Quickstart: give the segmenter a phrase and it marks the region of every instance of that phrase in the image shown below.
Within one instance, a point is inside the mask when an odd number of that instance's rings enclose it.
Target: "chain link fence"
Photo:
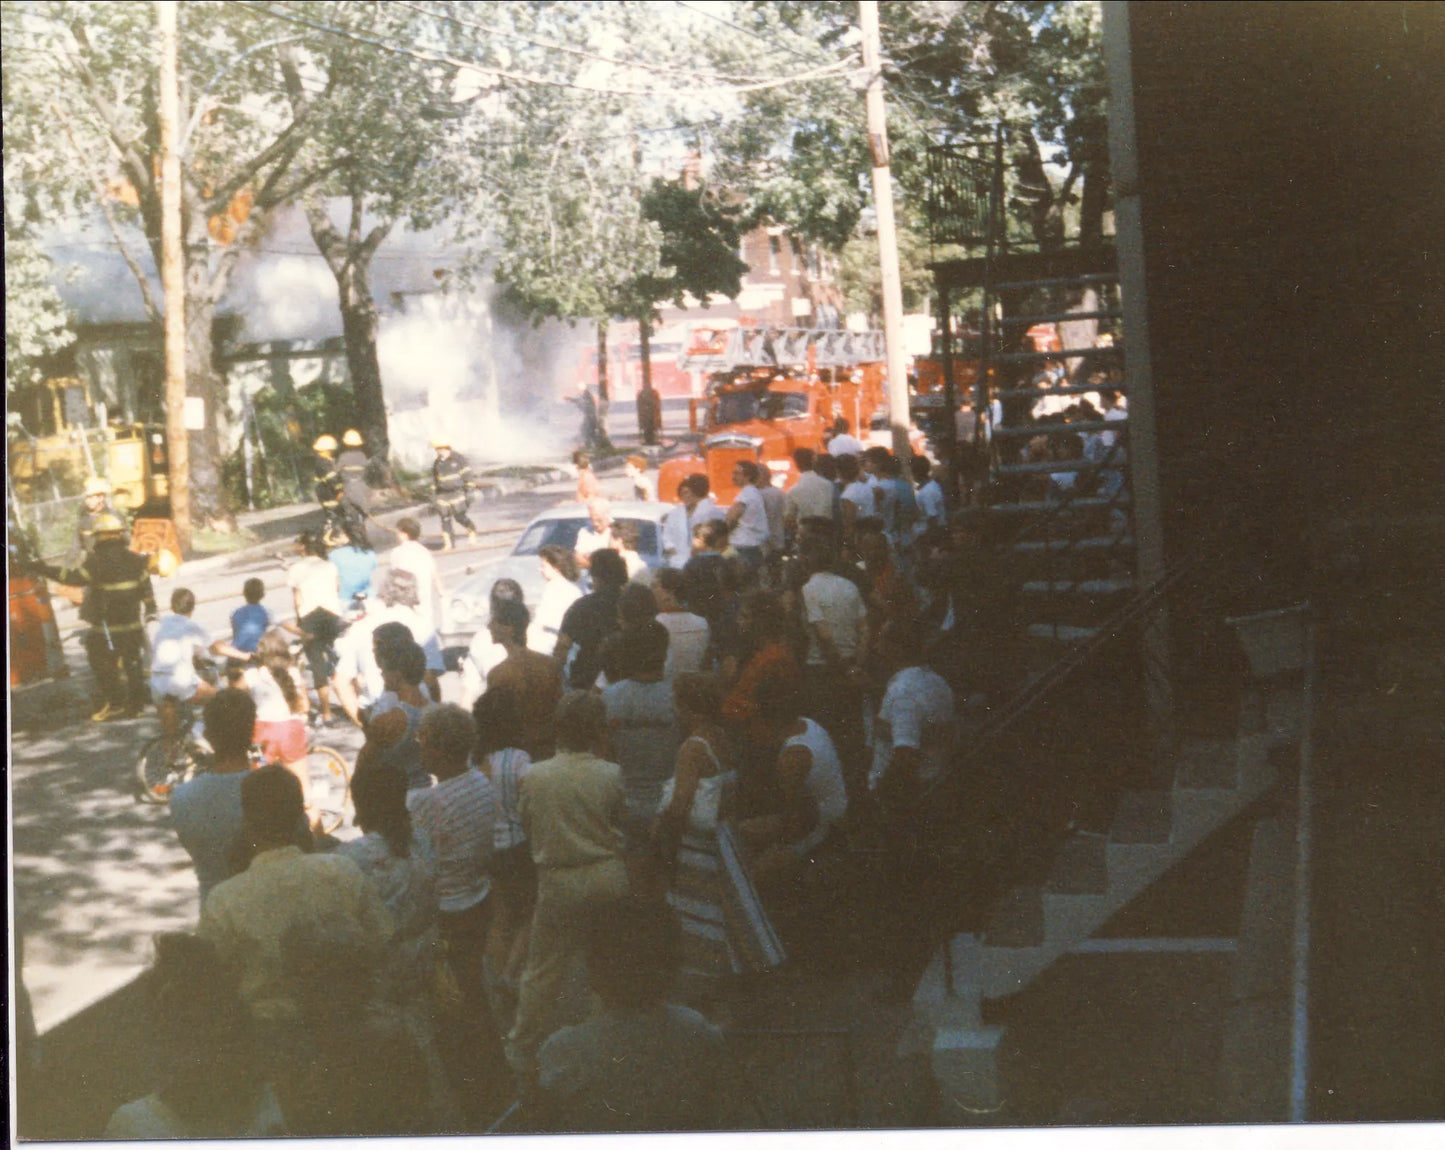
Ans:
[[[76,529],[83,505],[83,495],[53,500],[24,503],[12,498],[11,505],[14,521],[29,538],[41,558],[48,562],[62,562],[72,557],[72,550],[76,548]]]

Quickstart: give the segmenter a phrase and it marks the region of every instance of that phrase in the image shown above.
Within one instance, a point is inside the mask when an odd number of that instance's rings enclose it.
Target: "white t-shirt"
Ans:
[[[672,568],[681,569],[691,555],[691,539],[687,509],[681,503],[673,506],[664,514],[661,524],[661,533],[665,559]]]
[[[784,747],[802,746],[810,752],[811,766],[804,784],[804,791],[817,802],[818,810],[818,824],[800,843],[794,844],[794,850],[809,851],[824,838],[829,828],[846,814],[847,804],[846,788],[838,754],[827,732],[813,720],[805,718],[806,731],[785,740]]]
[[[154,650],[151,671],[151,685],[156,693],[188,700],[195,692],[199,679],[192,660],[196,654],[208,648],[211,641],[208,632],[190,617],[172,613],[161,618],[152,642]]]
[[[578,531],[575,546],[575,550],[578,555],[584,558],[589,558],[594,550],[614,547],[614,539],[610,527],[600,533],[587,526]]]
[[[942,526],[946,524],[946,515],[943,492],[941,486],[936,479],[931,479],[918,489],[916,495],[919,513],[918,525],[920,532],[930,526]]]
[[[721,520],[726,518],[726,513],[717,506],[713,497],[708,496],[701,499],[688,516],[689,547],[690,549],[692,533],[699,524],[713,520]]]
[[[339,572],[329,561],[316,556],[305,556],[291,566],[287,574],[287,584],[297,594],[298,618],[304,618],[316,609],[322,609],[339,616],[342,612],[339,596]]]
[[[246,670],[244,680],[257,707],[257,722],[282,722],[303,717],[301,712],[293,712],[287,702],[283,690],[269,669],[260,667]],[[299,674],[293,667],[292,678],[297,690],[303,690]]]
[[[430,551],[417,540],[406,539],[390,552],[389,561],[393,569],[408,572],[415,578],[419,600],[417,610],[427,630],[435,630],[437,617],[434,605],[434,599],[437,586],[437,572],[435,560]]]
[[[742,508],[741,516],[737,521],[730,535],[730,542],[735,547],[761,547],[769,540],[769,528],[763,493],[753,484],[744,484],[739,491],[735,505]]]
[[[825,624],[841,657],[845,660],[854,659],[860,646],[866,621],[866,607],[857,587],[847,578],[828,572],[820,572],[811,576],[802,589],[805,618],[810,627],[807,662],[811,665],[824,665],[825,659],[810,625],[821,622]]]
[[[802,474],[797,482],[786,494],[785,498],[787,510],[801,520],[809,518],[833,519],[836,488],[832,483],[815,472],[809,471]]]
[[[863,444],[856,438],[847,432],[833,437],[828,444],[828,453],[836,457],[847,454],[857,455],[863,451]]]
[[[877,514],[873,491],[869,484],[860,480],[847,485],[842,492],[842,500],[854,504],[859,519],[872,517]]]
[[[685,611],[673,612],[659,612],[655,619],[669,632],[669,648],[664,673],[665,681],[671,682],[678,674],[701,671],[710,636],[708,623],[701,616]]]
[[[870,789],[876,788],[886,772],[894,747],[907,747],[919,750],[921,757],[917,777],[920,782],[932,781],[947,767],[954,748],[956,718],[952,691],[941,676],[923,667],[913,666],[897,672],[889,682],[874,727],[874,756],[869,778]]]
[[[550,656],[555,651],[562,621],[568,608],[582,595],[580,588],[574,583],[562,578],[547,580],[528,629],[527,644],[529,649]]]

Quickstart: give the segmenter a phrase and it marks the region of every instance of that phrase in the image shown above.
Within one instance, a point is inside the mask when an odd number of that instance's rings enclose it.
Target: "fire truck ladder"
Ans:
[[[883,332],[874,330],[856,331],[772,326],[768,327],[738,327],[730,330],[724,343],[687,351],[680,364],[685,369],[700,369],[706,372],[723,372],[762,367],[793,368],[802,367],[829,368],[852,367],[862,363],[884,361],[886,356]]]

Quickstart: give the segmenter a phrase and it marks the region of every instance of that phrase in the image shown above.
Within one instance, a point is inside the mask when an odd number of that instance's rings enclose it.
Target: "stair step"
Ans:
[[[1002,897],[994,909],[984,936],[984,942],[991,948],[1024,948],[1038,946],[1045,939],[1042,894],[1042,888],[1034,886],[1014,888]]]
[[[1177,753],[1175,771],[1175,788],[1180,789],[1234,789],[1238,783],[1238,762],[1236,741],[1231,739],[1194,739],[1184,743]]]
[[[1044,893],[1043,900],[1046,945],[1060,951],[1070,949],[1078,942],[1092,935],[1113,912],[1112,900],[1103,893],[1085,894]]]
[[[1089,580],[1028,581],[1024,583],[1021,589],[1027,593],[1104,595],[1131,592],[1136,586],[1132,579],[1097,579]]]
[[[1002,282],[992,284],[993,292],[1012,291],[1036,287],[1065,287],[1080,286],[1092,283],[1116,283],[1120,275],[1116,272],[1091,273],[1072,276]]]
[[[1302,693],[1299,689],[1276,688],[1269,691],[1266,702],[1266,714],[1265,731],[1275,744],[1299,741],[1303,732],[1303,702]]]
[[[1115,308],[1088,312],[1059,312],[1005,317],[997,321],[1000,326],[1031,326],[1037,323],[1062,322],[1069,322],[1096,319],[1107,319],[1122,318],[1122,311]]]
[[[1016,948],[998,948],[986,946],[981,953],[979,981],[983,999],[997,999],[1013,994],[1024,988],[1045,967],[1058,956],[1058,948],[1040,946]]]
[[[1001,515],[1008,514],[1033,514],[1049,512],[1064,513],[1068,512],[1113,507],[1125,508],[1130,504],[1129,492],[1121,491],[1118,495],[1112,497],[1092,497],[1076,498],[1065,506],[1057,502],[1041,501],[1001,502],[987,507],[988,512]]]
[[[1044,888],[1045,893],[1074,894],[1100,894],[1108,888],[1108,874],[1106,860],[1107,839],[1103,835],[1077,834],[1064,841],[1059,850],[1052,873]]]
[[[998,389],[990,393],[993,398],[1003,399],[1016,398],[1040,398],[1046,395],[1081,395],[1095,393],[1107,389],[1127,394],[1127,385],[1122,381],[1112,384],[1068,384],[1045,387],[1035,386]]]
[[[917,987],[912,1002],[916,1018],[937,1028],[954,1027],[976,1027],[981,1025],[981,997],[978,981],[978,970],[982,945],[978,935],[961,933],[948,941],[950,970],[946,969],[942,947],[935,953]]]
[[[1169,791],[1126,791],[1121,794],[1109,836],[1114,842],[1126,844],[1149,843],[1164,843],[1169,840],[1172,818],[1172,805]]]
[[[1110,842],[1106,849],[1106,862],[1109,874],[1109,889],[1121,891],[1128,890],[1136,891],[1156,879],[1173,861],[1174,853],[1168,843],[1126,843]]]
[[[1067,624],[1033,623],[1026,626],[1025,631],[1028,637],[1070,643],[1082,642],[1093,637],[1099,633],[1099,628]]]
[[[1119,355],[1118,347],[1110,347],[1067,348],[1056,351],[1042,352],[1014,352],[989,357],[991,362],[1034,362],[1074,358],[1093,358]]]
[[[1064,550],[1093,551],[1132,547],[1135,541],[1131,534],[1120,536],[1108,536],[1088,537],[1076,540],[1051,540],[1021,541],[1012,545],[1016,551],[1028,553],[1066,551]]]
[[[1172,816],[1171,843],[1182,853],[1190,850],[1243,806],[1247,800],[1241,792],[1233,789],[1190,789],[1175,791]]]
[[[1046,461],[999,464],[992,469],[994,475],[1011,475],[1065,473],[1098,470],[1101,465],[1084,460],[1046,460]]]

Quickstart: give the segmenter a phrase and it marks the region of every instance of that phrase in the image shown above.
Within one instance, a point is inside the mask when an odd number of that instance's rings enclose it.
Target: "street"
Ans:
[[[198,913],[196,885],[189,859],[169,828],[166,808],[140,804],[134,797],[133,768],[140,749],[157,731],[154,714],[130,721],[95,724],[88,721],[91,680],[77,636],[79,625],[72,608],[58,613],[72,678],[14,689],[11,694],[11,773],[14,930],[24,943],[23,977],[41,1034],[125,984],[149,964],[156,932],[194,928]],[[572,498],[574,483],[568,480],[472,505],[480,534],[477,546],[441,554],[436,518],[422,515],[423,539],[436,553],[443,586],[448,588],[488,561],[505,555],[535,513]],[[281,561],[268,556],[244,558],[154,582],[157,602],[163,613],[176,586],[188,586],[199,599],[194,617],[217,638],[230,636],[229,615],[242,602],[241,585],[248,577],[262,577],[268,589],[264,603],[278,621],[294,612]],[[350,763],[361,744],[361,735],[343,719],[316,739],[341,751]],[[604,495],[625,496],[629,483],[621,474],[601,477]]]

